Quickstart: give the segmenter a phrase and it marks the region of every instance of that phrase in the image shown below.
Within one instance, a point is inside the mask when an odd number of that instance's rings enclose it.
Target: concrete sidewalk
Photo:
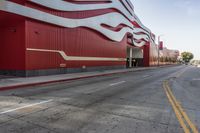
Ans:
[[[24,78],[26,77],[11,78],[1,78],[0,81],[0,90],[15,89],[15,88],[24,87],[32,86],[37,85],[52,83],[59,82],[74,80],[79,79],[95,77],[100,76],[112,75],[113,74],[124,73],[136,71],[139,71],[153,69],[158,68],[156,67],[145,67],[140,68],[136,68],[126,69],[108,70],[102,71],[86,72],[78,73],[66,74],[54,75],[46,76],[32,77]]]

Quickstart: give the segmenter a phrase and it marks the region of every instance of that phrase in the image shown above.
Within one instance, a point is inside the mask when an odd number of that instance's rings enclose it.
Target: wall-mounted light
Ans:
[[[35,34],[39,35],[40,33],[38,31],[34,31]]]
[[[60,64],[61,69],[62,68],[65,68],[67,66],[65,65],[67,64],[64,63]]]

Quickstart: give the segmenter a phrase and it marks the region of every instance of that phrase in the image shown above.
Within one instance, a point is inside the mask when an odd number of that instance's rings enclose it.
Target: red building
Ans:
[[[97,70],[104,69],[123,68],[137,66],[145,66],[154,65],[151,55],[151,49],[154,50],[156,46],[154,42],[155,41],[155,37],[148,28],[143,25],[135,14],[133,4],[128,0],[80,0],[49,0],[1,0],[0,3],[0,55],[0,73],[5,74],[9,74],[23,76],[29,76],[53,74],[72,72]]]

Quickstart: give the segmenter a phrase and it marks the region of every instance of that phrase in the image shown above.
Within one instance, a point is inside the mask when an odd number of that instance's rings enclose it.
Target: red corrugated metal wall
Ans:
[[[108,39],[104,36],[98,32],[87,28],[82,27],[78,28],[65,28],[52,25],[40,22],[34,20],[26,19],[26,47],[29,48],[45,49],[54,50],[60,50],[65,52],[69,56],[95,57],[123,58],[126,58],[127,37],[124,37],[123,42],[114,42]],[[46,52],[26,51],[26,70],[40,69],[59,68],[61,64],[66,64],[67,69],[68,68],[80,67],[85,66],[103,66],[126,65],[125,61],[118,62],[112,61],[66,61],[57,53]],[[91,11],[69,12],[63,12],[51,10],[28,2],[26,6],[34,8],[56,15],[69,18],[81,18],[90,17],[111,12],[117,12],[113,9],[107,9]]]
[[[25,22],[24,18],[12,14],[1,12],[0,13],[0,43],[0,70],[24,70],[25,68]]]
[[[18,20],[9,20],[10,24],[5,18],[3,18],[8,27],[11,26],[16,27],[17,31],[18,32],[12,33],[5,31],[6,26],[2,26],[0,35],[1,35],[2,48],[6,51],[10,50],[14,58],[7,52],[1,50],[0,61],[5,65],[0,65],[1,68],[27,70],[47,69],[51,69],[63,67],[70,68],[75,68],[84,66],[88,67],[97,66],[107,66],[126,65],[126,61],[68,61],[64,60],[62,56],[58,53],[54,52],[34,51],[29,51],[25,49],[27,48],[53,50],[58,50],[63,51],[69,56],[92,57],[120,58],[126,58],[127,40],[127,36],[120,42],[114,42],[110,40],[100,33],[91,29],[82,27],[76,28],[66,28],[53,25],[49,24],[26,18],[25,22],[22,18]],[[64,12],[62,11],[52,10],[32,3],[26,0],[19,1],[15,0],[10,0],[12,1],[33,8],[55,15],[68,18],[76,18],[76,19],[92,17],[111,12],[119,12],[114,9],[105,9],[89,11]],[[149,67],[149,44],[143,47],[144,53],[144,65]],[[111,29],[116,31],[120,29],[120,25]],[[4,57],[8,57],[7,59]]]
[[[149,43],[145,43],[147,44],[143,46],[143,65],[146,67],[150,66],[150,56],[151,56],[149,51],[150,47],[150,43],[148,42]]]
[[[114,42],[109,40],[102,35],[92,30],[84,28],[76,28],[74,29],[58,27],[51,25],[46,24],[39,22],[28,20],[26,22],[26,47],[29,48],[45,49],[54,50],[60,50],[65,52],[69,56],[95,57],[99,57],[122,58],[126,58],[126,50],[127,38],[125,37],[122,42],[118,43],[119,42]],[[125,65],[125,62],[100,61],[66,61],[57,53],[43,52],[39,52],[27,51],[26,56],[27,56],[26,61],[26,65],[28,70],[36,69],[59,68],[60,64],[66,63],[66,67],[70,68],[74,67],[91,66],[102,66],[121,65]]]

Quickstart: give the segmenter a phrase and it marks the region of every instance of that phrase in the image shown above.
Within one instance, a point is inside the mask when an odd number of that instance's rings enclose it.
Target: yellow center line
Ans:
[[[177,118],[179,122],[185,133],[190,133],[190,131],[184,122],[183,118],[182,118],[181,114],[178,110],[176,106],[169,93],[166,86],[166,82],[163,83],[163,88],[164,88],[169,101],[171,104]]]
[[[191,120],[190,120],[188,116],[182,107],[179,102],[178,103],[172,92],[167,82],[167,87],[169,92],[172,97],[172,100],[173,98],[175,102],[182,115],[186,121],[189,125],[193,132],[196,132],[194,133],[198,132],[196,128],[196,126],[194,126],[194,125]]]
[[[183,109],[181,105],[177,100],[173,94],[169,85],[169,82],[168,81],[164,81],[163,83],[163,87],[165,91],[169,101],[170,102],[175,113],[177,118],[185,133],[190,133],[191,130],[194,133],[198,133],[198,131],[196,127],[192,121],[191,121],[186,113]]]

